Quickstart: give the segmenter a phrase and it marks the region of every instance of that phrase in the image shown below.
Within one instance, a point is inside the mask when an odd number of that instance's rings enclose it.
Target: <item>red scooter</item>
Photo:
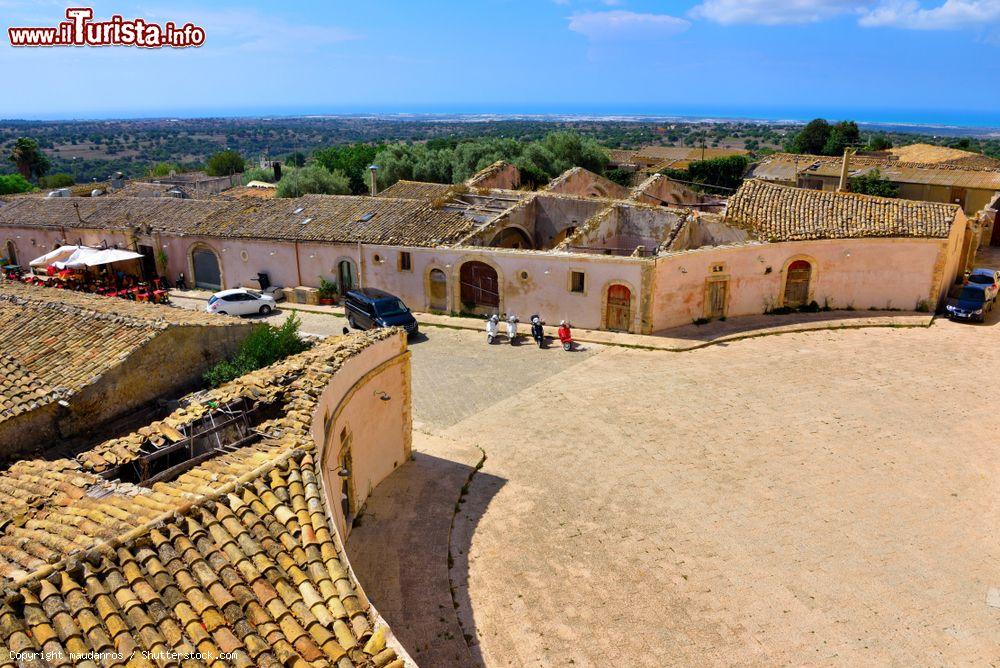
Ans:
[[[558,331],[558,336],[565,351],[570,351],[573,349],[574,343],[572,338],[570,326],[567,321],[563,320],[560,324]]]

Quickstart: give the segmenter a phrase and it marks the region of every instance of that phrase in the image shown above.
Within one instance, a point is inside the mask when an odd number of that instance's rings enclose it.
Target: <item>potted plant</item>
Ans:
[[[319,303],[322,305],[335,305],[337,292],[336,284],[323,277],[320,277],[320,284],[318,290]]]

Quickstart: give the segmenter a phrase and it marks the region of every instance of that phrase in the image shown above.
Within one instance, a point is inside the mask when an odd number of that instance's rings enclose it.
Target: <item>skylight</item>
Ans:
[[[293,214],[297,214],[301,213],[304,209],[303,207],[297,207],[293,212]]]
[[[310,217],[303,220],[302,220],[300,224],[305,225],[312,221],[313,219]]]
[[[363,214],[360,218],[358,222],[366,222],[370,220],[374,217],[375,214],[371,212]]]

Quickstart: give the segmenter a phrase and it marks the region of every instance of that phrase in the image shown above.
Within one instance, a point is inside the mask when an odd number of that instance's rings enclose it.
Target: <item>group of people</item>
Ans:
[[[24,272],[20,267],[15,268],[7,267],[4,273],[6,279],[34,285],[121,298],[140,302],[169,303],[169,295],[167,281],[157,278],[145,281],[126,273],[110,271],[96,275],[92,272],[66,268],[61,270],[51,265],[46,267],[44,276]]]
[[[544,329],[544,324],[539,315],[531,315],[531,334],[533,339],[539,347],[544,347],[546,340]],[[558,329],[557,334],[564,350],[569,351],[575,349],[570,325],[568,321],[562,320]],[[494,314],[486,322],[487,341],[490,345],[495,342],[499,332],[500,315]],[[515,315],[511,314],[505,317],[508,342],[512,345],[516,344],[518,339],[517,326],[519,320]]]

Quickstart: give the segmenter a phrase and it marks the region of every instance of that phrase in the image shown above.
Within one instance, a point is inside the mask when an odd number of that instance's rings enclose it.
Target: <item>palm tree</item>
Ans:
[[[48,172],[51,166],[49,158],[43,153],[34,139],[26,137],[16,139],[8,160],[14,164],[21,175],[27,180],[39,177]]]

